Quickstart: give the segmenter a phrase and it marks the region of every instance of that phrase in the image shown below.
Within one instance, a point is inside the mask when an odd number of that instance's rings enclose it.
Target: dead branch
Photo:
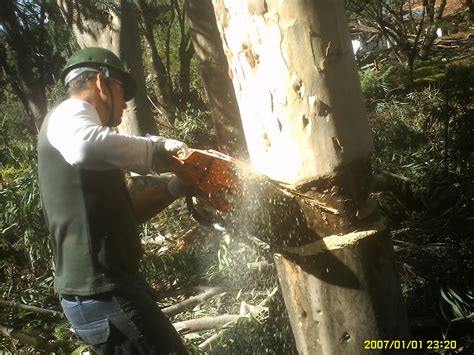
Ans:
[[[249,235],[248,237],[247,235],[248,240],[254,243],[260,248],[264,250],[269,250],[270,246],[270,245],[264,242],[258,238],[254,236]]]
[[[64,315],[62,312],[31,306],[19,303],[14,301],[10,301],[2,299],[0,299],[0,306],[8,307],[16,309],[20,309],[33,312],[40,314],[45,314],[57,317],[64,319]]]
[[[471,329],[474,321],[474,312],[464,317],[459,317],[449,320],[443,320],[432,318],[416,318],[412,320],[411,324],[411,328],[416,332],[426,331],[428,329],[435,329],[446,328],[452,331],[456,331],[459,329]]]
[[[357,32],[366,33],[379,33],[379,31],[377,28],[365,25],[358,23],[351,23],[350,26],[351,33],[359,33]]]
[[[209,289],[203,293],[196,296],[193,296],[179,303],[162,309],[162,311],[166,316],[170,317],[175,315],[186,310],[195,306],[218,294],[223,292],[223,289],[220,287],[214,287]]]
[[[49,353],[57,351],[60,347],[68,345],[72,345],[74,343],[67,341],[49,341],[37,335],[33,335],[22,331],[7,327],[3,325],[0,325],[0,334],[7,337],[19,340],[21,343],[25,344],[30,345],[38,349],[43,350]]]
[[[214,329],[220,329],[236,322],[239,318],[246,317],[246,315],[231,315],[227,314],[214,317],[206,317],[179,322],[173,323],[173,325],[180,334],[184,334],[197,332],[209,330]]]
[[[278,287],[275,287],[272,291],[263,301],[258,304],[259,307],[263,307],[271,300],[278,290]]]
[[[202,343],[198,345],[198,348],[203,351],[206,351],[210,349],[214,343],[215,343],[225,334],[225,330],[221,330],[221,331],[213,335],[207,339]]]
[[[189,297],[198,294],[204,293],[214,288],[214,287],[198,285],[199,286],[190,286],[178,289],[173,290],[157,291],[157,298],[161,299],[166,298],[175,298],[180,296]]]
[[[247,263],[247,266],[250,271],[257,271],[259,272],[267,270],[272,269],[274,268],[274,264],[266,261],[262,261],[258,262],[255,262]]]
[[[474,313],[472,313],[467,316],[463,317],[458,317],[450,320],[450,322],[451,324],[456,323],[468,321],[470,320],[472,322],[474,318]]]
[[[226,324],[224,329],[221,330],[215,334],[210,337],[200,344],[198,346],[200,350],[205,351],[211,348],[213,344],[215,344],[225,333],[228,329],[235,325],[238,319],[245,317],[252,319],[251,311],[240,316],[233,321]],[[279,287],[275,287],[272,291],[263,301],[259,303],[257,307],[253,307],[258,310],[257,311],[265,306],[273,297],[276,293]]]

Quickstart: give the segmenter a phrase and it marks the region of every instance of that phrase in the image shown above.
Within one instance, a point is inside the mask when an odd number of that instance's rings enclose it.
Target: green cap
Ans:
[[[111,77],[121,81],[124,85],[124,97],[125,101],[129,101],[135,96],[136,86],[135,79],[125,70],[122,62],[112,51],[98,47],[87,47],[78,51],[71,56],[67,62],[61,73],[61,79],[65,85],[66,85],[78,75],[88,69],[91,71],[107,69]],[[84,68],[86,70],[76,70],[74,69]],[[68,75],[70,73],[74,75]]]

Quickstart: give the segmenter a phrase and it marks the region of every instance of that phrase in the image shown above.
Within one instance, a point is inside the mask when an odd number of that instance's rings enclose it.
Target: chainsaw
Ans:
[[[242,182],[239,176],[239,170],[242,165],[239,161],[225,154],[212,150],[189,149],[188,154],[184,157],[172,157],[173,172],[180,178],[192,187],[192,193],[186,197],[186,201],[188,209],[195,220],[202,224],[210,225],[217,229],[224,229],[220,215],[230,213],[234,207],[235,198],[242,190]],[[201,207],[200,209],[196,208],[196,201]],[[209,211],[210,207],[214,211]],[[209,215],[213,215],[212,219]]]

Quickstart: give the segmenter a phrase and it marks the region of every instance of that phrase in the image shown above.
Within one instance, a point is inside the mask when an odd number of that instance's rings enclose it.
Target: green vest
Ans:
[[[119,169],[100,171],[82,169],[68,164],[58,150],[51,145],[47,138],[49,115],[45,118],[38,140],[38,164],[40,191],[45,219],[51,235],[51,241],[55,262],[55,290],[60,293],[75,295],[90,295],[106,292],[140,278],[139,273],[139,263],[143,252],[129,194],[126,188],[123,172]]]

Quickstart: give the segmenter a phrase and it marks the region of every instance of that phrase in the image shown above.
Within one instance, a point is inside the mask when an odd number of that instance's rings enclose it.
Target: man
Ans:
[[[38,162],[40,189],[46,223],[51,234],[55,266],[55,289],[59,295],[63,310],[79,338],[92,346],[98,353],[161,354],[183,354],[187,353],[178,333],[157,306],[139,272],[139,262],[143,253],[136,222],[153,215],[186,193],[186,186],[176,177],[160,177],[152,193],[142,194],[139,200],[127,190],[122,170],[145,174],[151,171],[165,172],[170,170],[167,160],[170,154],[186,154],[187,147],[184,143],[159,137],[141,137],[118,134],[112,128],[120,124],[123,111],[135,92],[135,82],[116,55],[107,49],[90,47],[76,52],[68,61],[61,75],[67,90],[67,98],[46,116],[38,139]]]

